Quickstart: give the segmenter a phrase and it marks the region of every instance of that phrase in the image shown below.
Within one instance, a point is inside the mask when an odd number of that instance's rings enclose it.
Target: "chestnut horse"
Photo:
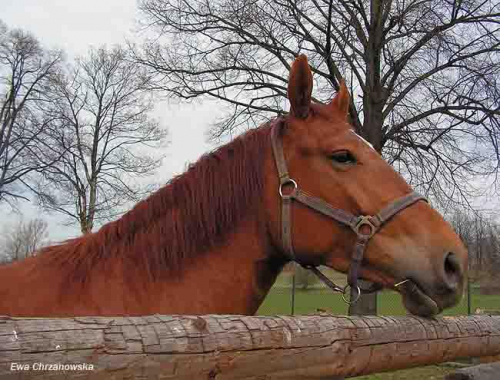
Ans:
[[[340,215],[373,215],[413,193],[412,189],[348,124],[349,94],[344,84],[330,104],[311,103],[312,75],[305,56],[299,56],[292,65],[288,87],[291,109],[288,115],[250,131],[212,153],[206,155],[179,176],[117,220],[104,226],[97,232],[43,249],[38,255],[0,268],[0,314],[17,316],[134,315],[159,314],[254,314],[286,262],[292,258],[305,265],[324,265],[346,273],[353,264],[352,258],[353,247],[359,243],[352,229],[308,205],[279,194],[283,191],[294,191],[295,184],[314,201],[319,199]],[[431,315],[458,303],[463,291],[467,254],[459,238],[445,220],[423,200],[412,198],[411,203],[387,219],[365,245],[366,249],[356,271],[358,276],[401,292],[406,308],[414,314]],[[272,143],[273,128],[278,128],[279,150]],[[288,234],[282,226],[284,217],[294,222]],[[409,291],[396,285],[407,281],[413,284]],[[281,153],[283,163],[275,163]],[[283,169],[289,177],[283,180]]]

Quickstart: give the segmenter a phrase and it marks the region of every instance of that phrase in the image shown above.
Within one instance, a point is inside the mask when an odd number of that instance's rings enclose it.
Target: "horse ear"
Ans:
[[[349,110],[350,101],[350,97],[349,92],[345,83],[344,80],[341,80],[340,85],[339,91],[335,97],[331,102],[331,106],[343,117],[347,117]]]
[[[291,106],[291,114],[296,117],[301,118],[306,118],[309,113],[311,100],[312,86],[313,88],[312,74],[307,59],[306,55],[301,55],[296,58],[292,65],[289,78],[288,87],[288,96]]]

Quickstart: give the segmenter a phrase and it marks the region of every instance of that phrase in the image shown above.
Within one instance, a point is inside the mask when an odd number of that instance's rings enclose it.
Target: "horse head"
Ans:
[[[342,82],[337,94],[329,104],[319,104],[311,101],[313,82],[312,74],[305,56],[299,56],[292,65],[288,87],[288,95],[291,107],[290,113],[274,126],[273,145],[276,168],[268,179],[270,191],[267,197],[271,236],[275,242],[287,256],[305,266],[324,265],[349,274],[349,285],[355,287],[358,276],[401,292],[406,309],[414,314],[426,316],[437,314],[445,308],[453,306],[462,298],[467,263],[467,251],[458,236],[438,212],[431,207],[423,197],[418,196],[398,173],[391,167],[371,145],[356,133],[348,120],[350,97],[346,86]]]

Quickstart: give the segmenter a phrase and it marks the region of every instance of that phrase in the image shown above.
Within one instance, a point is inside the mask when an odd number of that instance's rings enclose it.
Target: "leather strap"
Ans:
[[[280,185],[290,179],[288,172],[283,149],[281,136],[283,123],[281,119],[277,119],[275,123],[272,128],[271,134],[272,146],[274,156],[279,178],[280,180]]]

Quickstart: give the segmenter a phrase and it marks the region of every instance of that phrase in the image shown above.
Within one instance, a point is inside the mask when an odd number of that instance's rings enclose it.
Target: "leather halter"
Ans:
[[[309,194],[300,188],[295,180],[290,177],[284,155],[281,137],[281,133],[284,123],[278,119],[271,128],[271,139],[273,152],[280,182],[279,193],[282,200],[281,223],[282,227],[281,234],[284,249],[289,258],[305,268],[310,270],[322,280],[331,289],[342,293],[343,300],[348,303],[355,303],[362,293],[369,293],[380,290],[382,286],[375,284],[371,289],[361,289],[358,284],[358,276],[365,250],[368,243],[372,236],[392,217],[408,207],[421,200],[427,201],[424,197],[415,192],[410,193],[392,202],[375,215],[364,215],[356,216],[347,211],[338,209],[321,199]],[[322,214],[352,229],[356,235],[356,239],[347,278],[347,284],[344,288],[336,285],[313,265],[304,265],[297,260],[294,252],[292,240],[292,230],[291,207],[293,199]],[[351,288],[350,301],[346,299],[347,288]],[[292,187],[286,191],[286,187]]]

